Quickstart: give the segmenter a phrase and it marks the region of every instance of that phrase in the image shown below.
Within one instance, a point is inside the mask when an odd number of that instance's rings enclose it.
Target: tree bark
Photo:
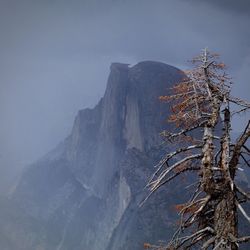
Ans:
[[[228,186],[227,190],[222,198],[215,208],[214,219],[214,229],[216,233],[215,246],[218,246],[217,250],[218,249],[223,249],[238,250],[238,246],[234,243],[227,240],[232,238],[233,235],[236,239],[237,237],[238,228],[237,225],[238,223],[237,218],[237,214],[236,199],[234,191],[231,190],[230,186]]]

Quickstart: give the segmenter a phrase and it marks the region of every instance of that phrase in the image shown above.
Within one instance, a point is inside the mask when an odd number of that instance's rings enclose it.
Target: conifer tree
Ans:
[[[171,95],[159,97],[164,101],[170,102],[172,112],[168,121],[174,123],[175,132],[163,131],[163,137],[172,143],[183,146],[167,153],[157,166],[156,171],[148,183],[150,195],[164,185],[185,172],[195,172],[197,177],[196,189],[189,200],[184,204],[178,206],[181,221],[180,226],[167,246],[156,247],[146,243],[146,248],[163,249],[238,249],[239,244],[250,241],[250,236],[238,235],[238,217],[240,212],[250,224],[250,218],[241,204],[250,201],[250,195],[240,187],[235,178],[240,166],[250,167],[249,158],[250,150],[246,143],[250,135],[250,120],[237,140],[233,143],[231,137],[231,120],[237,115],[250,109],[250,103],[231,95],[231,80],[225,71],[226,67],[224,63],[219,62],[219,56],[204,49],[201,54],[192,60],[193,68],[185,73],[185,78],[173,87]]]

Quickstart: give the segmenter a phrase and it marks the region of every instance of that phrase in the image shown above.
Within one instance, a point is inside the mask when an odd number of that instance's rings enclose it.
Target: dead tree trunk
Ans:
[[[227,106],[224,111],[224,133],[222,137],[221,146],[222,151],[221,154],[221,158],[219,166],[221,171],[220,176],[218,187],[219,190],[218,195],[218,204],[215,205],[214,220],[214,227],[216,234],[215,242],[215,246],[217,246],[217,249],[224,249],[237,250],[238,246],[233,240],[228,242],[228,239],[234,239],[238,238],[238,221],[237,210],[236,201],[237,203],[236,195],[236,191],[234,185],[234,176],[231,176],[229,167],[230,151],[230,111]]]
[[[238,238],[237,221],[237,212],[236,199],[235,192],[231,190],[230,186],[227,186],[227,190],[223,190],[223,195],[220,199],[218,204],[215,206],[214,219],[214,229],[216,234],[215,239],[215,243],[216,249],[224,249],[237,250],[238,246],[233,242],[233,238],[234,239]],[[232,239],[232,241],[227,240]]]
[[[198,171],[198,177],[197,188],[188,203],[180,205],[181,224],[173,238],[165,249],[189,249],[199,243],[202,245],[201,249],[221,249],[237,250],[240,243],[246,242],[250,240],[250,236],[239,237],[238,228],[238,212],[239,210],[250,223],[250,218],[246,213],[239,202],[250,200],[250,195],[237,186],[235,176],[241,157],[249,168],[250,164],[243,154],[244,153],[250,155],[250,151],[245,144],[250,135],[250,121],[242,134],[233,146],[230,136],[231,124],[231,118],[233,115],[250,109],[250,104],[238,98],[235,98],[230,95],[230,79],[223,70],[225,65],[216,61],[217,55],[211,54],[205,49],[203,54],[193,59],[193,63],[197,65],[193,70],[187,72],[188,77],[174,87],[174,95],[161,97],[162,100],[173,102],[172,108],[173,112],[169,120],[175,122],[180,131],[176,133],[172,133],[164,131],[163,135],[171,142],[175,141],[179,139],[183,142],[186,138],[195,144],[182,147],[173,152],[167,154],[159,163],[156,171],[148,183],[150,190],[149,196],[145,200],[154,192],[162,186],[181,174],[188,171]],[[186,228],[195,225],[197,229],[192,235],[180,237],[181,232]],[[201,140],[193,137],[191,132],[197,129],[203,129],[202,145]],[[232,114],[230,110],[230,102],[237,105],[242,108]],[[218,135],[215,134],[217,123],[223,122],[218,126],[223,132]],[[173,160],[180,159],[170,165],[170,160],[175,161]],[[155,250],[163,248],[154,246]],[[219,141],[220,145],[214,141]],[[220,117],[223,112],[223,118]],[[200,153],[196,152],[200,149]]]

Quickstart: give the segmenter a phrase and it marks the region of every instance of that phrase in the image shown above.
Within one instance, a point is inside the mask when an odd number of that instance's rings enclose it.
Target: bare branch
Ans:
[[[182,239],[181,241],[176,248],[179,248],[180,247],[188,241],[198,236],[200,236],[204,234],[213,234],[214,232],[214,231],[211,227],[207,227],[205,228],[200,230],[189,236],[184,236],[186,237],[180,238]]]
[[[169,160],[175,156],[179,154],[193,149],[200,148],[203,146],[201,145],[193,145],[188,147],[182,148],[181,148],[175,151],[168,154],[155,166],[154,166],[155,168],[158,167],[156,171],[154,173],[149,181],[149,183],[152,181],[155,176],[157,176],[163,165]]]
[[[186,168],[174,174],[165,180],[159,185],[157,189],[161,187],[163,185],[170,181],[182,173],[188,171],[195,171],[200,170],[200,167],[190,167]]]
[[[218,158],[222,150],[221,149],[219,150],[218,151],[215,156],[215,164],[219,163],[218,162]]]
[[[166,131],[164,131],[160,134],[164,136],[165,136],[170,140],[174,138],[178,137],[184,134],[184,135],[189,132],[194,130],[199,127],[201,127],[208,121],[202,121],[202,122],[186,129],[184,129],[177,133],[170,133]]]
[[[249,108],[250,110],[250,107],[245,107],[237,111],[232,112],[231,115],[232,116],[237,115],[235,114],[240,114],[240,113],[248,110]]]
[[[149,183],[149,186],[151,186],[151,191],[156,191],[158,189],[161,182],[169,172],[173,170],[182,164],[190,160],[202,158],[202,154],[196,154],[194,155],[188,156],[174,164],[162,172],[158,178],[154,181],[151,181],[151,183]]]
[[[205,207],[209,201],[211,197],[209,194],[206,198],[205,196],[203,203],[200,207],[194,214],[190,222],[190,224],[192,224],[199,213],[202,212],[202,211]]]
[[[230,96],[229,99],[229,101],[238,105],[246,108],[250,108],[250,103],[247,102],[238,98],[237,98]]]
[[[220,242],[219,240],[219,243],[212,249],[215,250],[219,249],[219,248],[221,245],[226,243],[226,242],[223,238]]]
[[[247,165],[249,167],[250,167],[250,163],[246,160],[242,153],[240,155],[244,161]]]
[[[238,203],[237,204],[237,205],[242,214],[247,220],[250,224],[250,218],[245,211],[242,206]]]
[[[250,200],[250,195],[245,192],[243,192],[245,191],[240,188],[241,187],[235,186],[237,191],[241,194],[246,198],[249,200]]]
[[[245,145],[243,145],[243,148],[249,153],[250,153],[250,149]]]
[[[242,243],[250,241],[250,236],[246,236],[236,239],[237,244],[238,243]]]
[[[195,245],[199,242],[202,241],[206,236],[207,238],[207,234],[202,234],[204,235],[199,235],[194,238],[193,239],[189,245],[185,246],[184,250],[185,249],[191,249],[189,248]]]
[[[168,99],[173,99],[182,97],[186,96],[190,94],[194,94],[194,91],[191,91],[187,92],[179,94],[171,95],[166,98]],[[164,99],[166,97],[162,96],[161,99]]]
[[[221,140],[221,137],[217,136],[212,136],[212,138],[217,140]]]
[[[204,203],[205,198],[201,198],[201,199],[195,201],[188,204],[187,203],[187,207],[186,205],[182,210],[181,208],[180,214],[182,214],[183,212],[183,214],[187,212],[185,211],[187,211],[192,207],[197,205],[195,204]]]
[[[215,237],[213,237],[211,238],[205,242],[202,246],[201,250],[207,250],[211,244],[213,244],[215,241]]]
[[[250,120],[249,120],[247,125],[244,131],[237,141],[234,147],[232,156],[230,162],[229,161],[230,170],[233,171],[233,176],[237,165],[239,161],[239,158],[241,154],[241,150],[244,145],[250,136]]]
[[[139,206],[141,207],[149,198],[154,192],[167,182],[171,180],[178,175],[179,175],[178,172],[174,175],[165,180],[164,179],[167,174],[182,164],[190,160],[197,159],[201,158],[203,156],[200,154],[196,154],[187,157],[179,161],[163,171],[159,177],[155,180],[153,182],[151,177],[151,183],[150,181],[147,185],[147,187],[150,187],[150,192],[145,199],[141,202]],[[196,170],[198,170],[198,168],[194,168],[190,167],[189,168],[183,169],[183,171]]]
[[[200,190],[201,184],[200,182],[197,188],[191,197],[189,201],[189,203],[193,202],[202,192],[202,190]]]

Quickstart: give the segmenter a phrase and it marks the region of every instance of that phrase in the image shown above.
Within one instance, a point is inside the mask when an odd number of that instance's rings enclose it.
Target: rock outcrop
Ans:
[[[183,76],[177,68],[158,62],[144,61],[130,68],[127,64],[113,63],[104,96],[94,109],[85,109],[78,112],[71,134],[57,147],[40,160],[26,169],[11,196],[1,202],[1,212],[0,241],[1,249],[11,250],[15,249],[24,250],[104,250],[138,250],[143,248],[143,243],[149,241],[154,242],[167,239],[172,231],[174,223],[174,212],[170,208],[177,198],[183,196],[177,189],[175,196],[168,195],[170,189],[156,195],[140,209],[138,205],[145,196],[144,187],[152,171],[152,166],[161,158],[163,150],[159,133],[167,126],[166,119],[168,112],[167,105],[160,102],[158,96],[167,93],[169,88]],[[178,182],[173,184],[178,187]]]

